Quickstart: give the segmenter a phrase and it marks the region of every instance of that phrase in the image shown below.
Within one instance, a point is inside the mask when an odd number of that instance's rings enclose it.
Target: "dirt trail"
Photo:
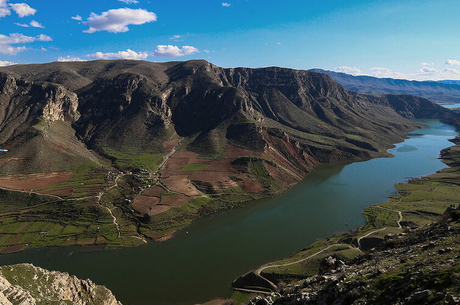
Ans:
[[[158,172],[160,172],[163,168],[168,160],[176,153],[180,146],[183,139],[182,137],[175,145],[171,151],[168,154],[163,157],[163,161],[162,162],[158,167]]]
[[[46,196],[53,197],[59,200],[63,201],[65,199],[61,197],[56,195],[48,194],[42,194],[32,191],[19,190],[7,188],[5,187],[0,187],[0,189],[13,192],[19,192],[29,194],[34,194],[42,196]]]
[[[115,183],[111,186],[105,191],[101,191],[96,197],[98,199],[98,203],[101,207],[106,209],[109,213],[113,219],[113,223],[115,226],[117,230],[118,236],[118,238],[123,238],[121,235],[121,230],[116,216],[112,212],[116,207],[112,209],[103,205],[102,206],[101,199],[104,193],[118,186],[118,180],[122,177],[127,175],[124,173],[120,173],[115,179]],[[136,238],[141,240],[145,243],[147,243],[147,242],[144,238],[137,236],[128,236],[131,237]]]
[[[276,290],[277,290],[277,286],[272,282],[266,278],[261,275],[261,272],[267,269],[269,269],[279,267],[284,267],[297,264],[310,259],[328,250],[333,247],[340,246],[345,246],[350,248],[354,248],[352,246],[345,244],[335,244],[327,247],[305,258],[289,263],[278,265],[271,265],[263,267],[260,268],[255,271],[255,274],[260,277],[266,281]]]
[[[387,208],[379,206],[374,206],[377,208],[378,208],[394,212],[398,213],[399,217],[399,219],[397,221],[398,228],[402,229],[402,228],[401,224],[400,224],[403,219],[402,212],[398,210],[394,210]]]

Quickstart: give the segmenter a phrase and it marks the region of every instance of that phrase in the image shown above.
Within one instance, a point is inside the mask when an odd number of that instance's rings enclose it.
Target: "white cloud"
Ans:
[[[222,6],[225,7],[230,7],[231,5],[231,3],[223,2],[222,1]]]
[[[41,33],[38,37],[37,35],[37,41],[43,41],[48,42],[52,41],[52,38],[50,36],[42,34]]]
[[[422,66],[434,66],[434,63],[431,63],[423,62],[419,64]]]
[[[68,56],[65,57],[59,57],[57,60],[57,61],[62,62],[76,62],[87,61],[78,57]]]
[[[112,33],[116,33],[125,32],[129,31],[128,25],[140,25],[151,22],[156,21],[157,17],[155,13],[147,11],[143,9],[136,9],[122,8],[120,9],[114,9],[104,12],[100,15],[94,14],[96,13],[91,13],[90,17],[83,23],[89,26],[89,29],[84,31],[86,33],[93,33],[99,31],[107,31]]]
[[[407,73],[395,72],[389,69],[385,68],[372,68],[371,76],[380,77],[400,79],[416,80],[421,81],[432,80],[432,81],[448,79],[460,79],[460,71],[453,69],[446,68],[441,70],[436,69],[430,66],[422,65],[421,69],[414,73]]]
[[[38,22],[34,20],[33,19],[30,23],[30,26],[37,28],[44,28],[44,26]]]
[[[355,67],[352,67],[342,66],[334,69],[335,72],[345,73],[354,75],[359,74],[361,74],[361,70],[359,68]]]
[[[97,53],[87,55],[87,57],[94,59],[124,59],[137,60],[141,60],[145,59],[149,56],[148,52],[136,52],[129,49],[125,51],[120,51],[116,53],[109,53],[95,52]]]
[[[38,10],[34,9],[27,4],[25,3],[17,3],[15,4],[10,4],[10,7],[17,13],[20,18],[22,18],[26,16],[34,15],[37,11]]]
[[[11,14],[11,12],[8,8],[0,7],[0,18],[7,16]]]
[[[16,63],[11,62],[7,61],[0,61],[0,67],[3,67],[16,64]]]
[[[181,39],[183,37],[180,35],[175,35],[171,37],[170,40],[177,41]]]
[[[79,21],[82,21],[82,17],[80,15],[76,15],[76,16],[71,17],[71,19]]]
[[[445,63],[445,65],[460,65],[460,60],[454,60],[448,59]]]
[[[22,27],[27,27],[25,28],[29,27],[42,28],[46,28],[38,22],[34,20],[30,22],[30,24],[15,23],[15,25]]]
[[[425,66],[423,67],[419,70],[420,73],[431,74],[435,74],[441,72],[437,70],[434,68]]]
[[[52,41],[52,38],[46,35],[42,34],[34,37],[30,36],[26,36],[22,34],[17,33],[13,33],[8,36],[0,34],[0,53],[8,54],[13,55],[17,54],[17,53],[25,50],[27,48],[24,46],[20,46],[16,47],[12,46],[18,44],[23,44],[32,43],[36,41],[40,41],[45,42]]]
[[[10,10],[7,6],[7,0],[0,0],[0,18],[2,18],[6,16],[11,15],[11,11]]]
[[[193,54],[200,51],[198,49],[192,46],[184,46],[180,48],[176,46],[168,45],[158,45],[155,50],[154,49],[153,55],[159,57],[179,57]]]
[[[392,71],[392,70],[387,68],[381,67],[375,67],[370,69],[371,71],[370,75],[375,77],[384,78],[404,78],[404,75],[401,73]]]
[[[118,0],[119,2],[123,2],[127,4],[136,4],[140,2],[136,0]]]

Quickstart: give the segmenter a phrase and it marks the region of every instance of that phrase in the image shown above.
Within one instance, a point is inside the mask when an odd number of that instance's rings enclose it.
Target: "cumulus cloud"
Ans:
[[[460,60],[456,60],[448,59],[445,63],[445,65],[460,65]]]
[[[34,9],[27,4],[25,3],[18,3],[14,4],[10,4],[11,9],[15,11],[21,19],[22,18],[26,16],[34,15],[37,11],[38,10]]]
[[[15,23],[14,24],[21,27],[29,27],[31,26],[27,24]]]
[[[158,45],[155,50],[154,49],[153,55],[159,57],[179,57],[193,54],[200,51],[198,49],[192,46],[184,46],[181,48],[171,45]]]
[[[0,67],[3,67],[16,64],[16,63],[11,62],[7,61],[0,61]]]
[[[222,6],[225,7],[230,7],[231,5],[231,3],[223,2],[222,1]]]
[[[181,39],[183,37],[180,35],[175,35],[171,37],[170,40],[177,41]]]
[[[2,18],[11,14],[11,12],[7,5],[7,0],[0,0],[0,18]]]
[[[156,21],[157,17],[155,13],[147,11],[143,9],[136,9],[122,8],[120,9],[114,9],[104,12],[100,15],[94,14],[96,13],[91,13],[90,17],[83,23],[89,26],[89,29],[84,31],[86,33],[92,33],[100,31],[107,31],[112,33],[116,33],[125,32],[129,31],[128,25],[140,25],[151,22]]]
[[[40,41],[45,42],[52,41],[51,37],[42,34],[34,37],[30,36],[26,36],[22,34],[17,33],[13,33],[8,36],[0,34],[0,53],[8,54],[13,55],[17,54],[17,53],[25,50],[27,48],[24,46],[15,46],[13,45],[21,44],[34,43],[32,42]]]
[[[82,17],[80,15],[76,15],[76,16],[71,17],[71,19],[79,21],[82,21]]]
[[[136,0],[118,0],[119,2],[123,2],[127,4],[136,4],[140,2]]]
[[[8,8],[0,7],[0,18],[2,18],[11,14],[11,12]]]
[[[361,70],[359,68],[355,67],[352,67],[342,66],[334,69],[334,71],[342,73],[353,74],[351,75],[361,74]]]
[[[136,52],[132,50],[129,49],[125,51],[120,51],[116,53],[109,53],[95,52],[97,53],[87,55],[87,57],[91,58],[92,59],[124,59],[137,60],[141,60],[145,59],[149,56],[148,52]]]
[[[87,61],[78,57],[71,56],[67,56],[65,57],[59,57],[57,60],[57,61],[62,62],[76,62]]]

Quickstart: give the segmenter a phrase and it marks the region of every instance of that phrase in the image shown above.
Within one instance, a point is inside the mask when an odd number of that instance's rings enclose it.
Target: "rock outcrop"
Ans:
[[[28,264],[17,264],[19,265],[6,266],[0,267],[0,304],[7,305],[58,304],[99,305],[122,305],[116,299],[114,295],[106,287],[94,284],[91,280],[81,280],[66,273],[54,271],[50,271]]]

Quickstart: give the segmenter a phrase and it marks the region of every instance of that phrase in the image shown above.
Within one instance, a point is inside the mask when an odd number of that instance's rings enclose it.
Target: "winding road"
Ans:
[[[284,264],[278,265],[269,265],[261,267],[254,271],[256,275],[267,282],[275,291],[279,288],[272,282],[260,274],[265,270],[280,267],[284,267],[297,264],[308,260],[334,247],[339,246],[344,246],[361,251],[361,240],[375,233],[383,231],[389,227],[384,227],[370,232],[365,235],[360,237],[357,239],[358,247],[353,247],[349,245],[340,243],[331,245],[302,259],[292,262]],[[378,208],[398,213],[399,217],[397,221],[398,228],[402,230],[401,222],[403,218],[402,212],[398,210],[394,210],[378,206],[374,207]],[[250,290],[252,292],[263,293],[267,293],[262,291]],[[246,291],[250,291],[245,289],[238,288],[234,290]]]

